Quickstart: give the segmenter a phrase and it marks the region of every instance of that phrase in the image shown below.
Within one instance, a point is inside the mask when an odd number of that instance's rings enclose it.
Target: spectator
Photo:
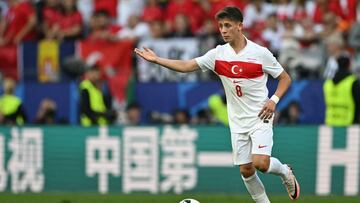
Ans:
[[[133,102],[128,105],[126,109],[126,120],[124,124],[133,125],[140,125],[141,123],[141,117],[142,113],[141,108],[139,104],[135,102]]]
[[[62,3],[62,11],[61,13],[59,22],[56,24],[54,28],[59,40],[65,39],[66,40],[73,40],[78,38],[81,37],[83,24],[82,26],[82,17],[80,13],[77,9],[76,2],[76,0],[63,0]]]
[[[94,9],[93,6],[93,1],[95,0],[77,0],[76,3],[77,3],[77,7],[79,11],[81,14],[84,23],[87,24],[90,22],[90,19],[92,15]]]
[[[153,21],[163,20],[163,11],[159,4],[158,5],[158,0],[146,0],[146,4],[143,10],[141,19],[144,21],[149,23]]]
[[[201,110],[197,112],[196,116],[193,117],[191,121],[192,124],[200,125],[204,125],[213,123],[213,121],[211,113],[209,109],[201,109]]]
[[[80,13],[77,9],[75,0],[65,0],[61,1],[61,3],[57,0],[46,0],[45,5],[42,9],[43,10],[42,14],[43,18],[43,31],[46,39],[69,40],[73,40],[78,38],[81,36],[82,28],[82,18]]]
[[[310,16],[315,24],[320,24],[325,20],[325,16],[330,13],[336,16],[336,17],[340,23],[341,27],[341,29],[345,31],[345,30],[349,29],[350,25],[350,23],[354,22],[356,17],[356,0],[329,0],[331,1],[325,0],[317,0],[313,2],[312,1],[308,1],[308,5]]]
[[[333,35],[338,35],[335,37],[341,37],[339,38],[343,37],[341,36],[342,34],[340,30],[338,30],[338,19],[335,14],[331,13],[328,13],[324,15],[323,20],[323,27],[321,32],[319,33],[322,40],[326,40],[326,38],[330,37]]]
[[[339,68],[338,59],[339,57],[348,55],[348,54],[345,49],[345,43],[341,35],[333,35],[330,37],[326,38],[325,42],[328,56],[326,66],[324,71],[323,76],[326,79],[332,79],[335,75]]]
[[[266,27],[266,20],[268,16],[276,12],[276,11],[273,5],[264,2],[264,0],[254,0],[256,1],[252,1],[245,7],[244,14],[244,19],[243,26],[245,33],[246,36],[256,43],[260,44],[258,45],[266,46],[266,42],[262,37],[263,31]]]
[[[111,20],[109,14],[105,11],[96,11],[91,18],[90,23],[90,35],[87,37],[91,40],[110,41],[115,41],[119,40],[118,35],[118,33],[121,29],[121,27],[117,25],[111,23]]]
[[[106,11],[108,14],[110,18],[115,19],[117,16],[117,11],[116,11],[118,3],[118,0],[93,0],[94,11],[96,12],[101,11]]]
[[[208,15],[206,16],[209,18],[213,18],[216,14],[219,11],[223,8],[227,6],[235,6],[239,8],[243,11],[245,8],[248,2],[251,2],[248,0],[240,0],[242,1],[236,0],[200,0],[201,3],[203,8],[207,11]],[[206,5],[207,4],[209,5]]]
[[[209,19],[208,19],[206,20],[205,21],[203,27],[197,35],[199,39],[200,47],[200,53],[201,53],[205,54],[208,50],[213,48],[217,46],[215,45],[221,44],[225,43],[224,42],[221,37],[216,26],[215,25],[213,20]]]
[[[61,5],[59,0],[45,0],[44,4],[42,8],[41,16],[40,20],[42,20],[42,25],[41,29],[43,34],[46,39],[55,39],[57,34],[58,29],[55,29],[56,25],[57,25],[61,18],[61,14],[60,7]]]
[[[262,34],[262,38],[267,42],[269,49],[274,55],[276,57],[282,45],[282,39],[284,31],[284,30],[280,23],[279,22],[276,14],[271,14],[267,19],[266,24],[267,22],[267,26],[266,28],[263,32]]]
[[[309,17],[307,12],[306,9],[306,4],[307,0],[296,0],[291,3],[293,6],[294,11],[292,17],[290,17],[294,20],[299,21],[301,20]]]
[[[141,22],[139,16],[138,16],[134,14],[129,16],[128,21],[126,27],[125,27],[119,31],[118,35],[119,39],[125,39],[132,40],[136,42],[141,39],[148,38],[150,34],[149,29],[149,27],[147,23]]]
[[[360,76],[360,3],[358,7],[359,12],[359,16],[356,23],[354,24],[350,33],[349,40],[349,44],[355,51],[355,60],[354,69],[358,76]]]
[[[301,110],[299,102],[293,101],[288,105],[289,106],[280,112],[278,120],[277,118],[277,123],[282,124],[291,125],[300,123],[301,114]]]
[[[325,114],[325,124],[332,126],[348,126],[354,124],[358,124],[360,119],[360,84],[358,80],[355,75],[351,74],[350,69],[350,61],[349,57],[343,56],[337,57],[338,69],[333,79],[327,79],[323,85],[324,93],[324,97],[326,109]]]
[[[153,21],[149,23],[150,33],[152,39],[159,39],[165,37],[166,32],[165,34],[164,28],[165,26],[163,21],[155,20],[157,21]]]
[[[184,38],[188,37],[192,37],[194,36],[190,28],[189,21],[188,17],[182,14],[177,14],[174,21],[174,27],[173,32],[168,36],[171,37]]]
[[[224,96],[223,97],[219,95],[215,94],[213,95],[211,95],[208,100],[209,107],[213,116],[216,120],[224,125],[229,125],[227,108],[226,104],[226,100]]]
[[[278,4],[276,10],[277,10],[276,13],[277,18],[281,21],[291,18],[292,20],[295,10],[295,4],[292,4],[290,0],[278,0]]]
[[[176,109],[173,114],[173,124],[180,125],[185,124],[189,124],[190,122],[190,117],[189,112],[185,109]]]
[[[141,16],[144,7],[145,1],[143,0],[119,0],[117,6],[117,16],[116,23],[120,25],[121,26],[125,26],[130,15],[134,15]],[[100,1],[105,1],[103,0],[97,0]]]
[[[311,18],[307,17],[300,20],[299,23],[296,24],[294,28],[294,34],[297,39],[300,43],[303,48],[308,48],[318,42],[319,42],[318,35],[318,34],[320,31],[319,27],[316,27],[312,21]]]
[[[328,14],[329,13],[338,13],[337,9],[334,8],[336,7],[331,6],[331,4],[327,1],[329,0],[316,0],[312,3],[315,4],[311,7],[314,9],[311,9],[310,14],[314,23],[317,24],[321,24],[324,20],[324,15]],[[337,0],[333,0],[335,1]]]
[[[351,29],[351,25],[355,22],[356,22],[356,9],[358,2],[357,0],[332,0],[334,1],[329,1],[328,4],[330,4],[331,8],[332,6],[336,12],[335,12],[339,18],[339,29],[343,32],[347,32]]]
[[[57,106],[55,102],[51,99],[45,98],[47,99],[43,99],[40,104],[37,113],[35,123],[38,124],[55,124],[57,123],[56,119],[57,113]]]
[[[187,17],[189,19],[187,19],[190,29],[192,33],[196,33],[201,27],[203,23],[203,22],[206,18],[206,14],[204,10],[197,2],[190,0],[170,0],[166,8],[165,15],[167,30],[169,33],[173,27],[172,25],[177,24],[176,20],[178,15],[180,14]]]
[[[12,79],[6,78],[3,83],[3,88],[4,92],[2,96],[0,98],[0,122],[1,124],[12,125],[23,125],[25,122],[26,117],[23,108],[21,99],[14,95],[15,87],[16,89],[16,84],[14,80]]]
[[[254,0],[245,7],[244,12],[244,20],[243,24],[245,29],[250,29],[257,26],[255,25],[257,24],[264,24],[268,16],[276,11],[273,5],[265,3],[264,0]]]
[[[87,70],[85,74],[86,79],[81,82],[80,87],[80,100],[81,116],[80,114],[81,121],[81,125],[87,127],[93,125],[105,125],[113,123],[115,119],[115,113],[112,109],[110,102],[107,102],[106,98],[102,89],[102,83],[100,77],[100,69],[96,66],[95,66]]]
[[[34,29],[36,22],[36,15],[34,9],[31,4],[27,1],[15,0],[8,0],[9,9],[8,10],[5,18],[5,22],[0,30],[0,46],[8,44],[18,44],[24,41],[30,40],[34,40],[36,38],[36,34]]]
[[[284,21],[285,32],[283,36],[282,45],[279,56],[279,62],[289,69],[291,74],[294,79],[313,78],[319,78],[319,74],[320,70],[324,65],[324,52],[322,47],[320,46],[318,34],[315,31],[311,19],[306,18],[297,23],[290,19]]]

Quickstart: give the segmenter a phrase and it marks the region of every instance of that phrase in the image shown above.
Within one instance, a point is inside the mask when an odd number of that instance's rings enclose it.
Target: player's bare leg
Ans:
[[[295,200],[299,199],[300,193],[300,187],[292,170],[292,168],[285,164],[282,164],[277,158],[268,156],[269,155],[253,155],[253,157],[252,157],[255,168],[265,173],[270,173],[281,177],[283,183],[286,188],[289,195],[290,199]]]
[[[244,181],[244,183],[248,191],[256,203],[270,203],[270,202],[266,194],[264,186],[261,181],[257,175],[255,168],[252,163],[250,163],[246,164],[240,165],[240,172]]]

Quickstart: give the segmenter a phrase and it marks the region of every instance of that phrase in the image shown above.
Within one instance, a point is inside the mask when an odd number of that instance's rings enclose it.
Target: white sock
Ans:
[[[279,176],[284,179],[288,179],[287,178],[289,174],[289,168],[285,165],[281,163],[278,159],[274,157],[270,157],[270,162],[269,167],[267,173],[270,173]]]
[[[242,177],[244,181],[245,186],[255,202],[258,203],[270,203],[270,202],[266,194],[264,186],[261,181],[257,175],[256,171],[255,174],[247,178]]]

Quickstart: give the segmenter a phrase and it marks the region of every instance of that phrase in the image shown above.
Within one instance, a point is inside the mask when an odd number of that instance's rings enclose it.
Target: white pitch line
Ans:
[[[219,152],[209,151],[207,152],[199,152],[198,155],[198,165],[202,167],[231,167],[233,166],[232,157],[232,153],[230,152]]]

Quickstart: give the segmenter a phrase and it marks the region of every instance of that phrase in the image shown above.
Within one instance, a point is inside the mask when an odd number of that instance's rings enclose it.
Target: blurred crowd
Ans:
[[[0,47],[32,40],[49,39],[62,41],[84,39],[114,41],[126,39],[136,42],[145,39],[198,37],[201,41],[201,52],[205,52],[219,44],[223,43],[218,31],[214,16],[216,12],[225,6],[238,6],[244,13],[244,33],[250,39],[270,49],[294,79],[332,79],[340,67],[337,58],[346,57],[351,63],[351,71],[360,76],[360,4],[358,0],[0,0]],[[195,117],[191,119],[187,111],[178,108],[168,120],[166,115],[160,117],[167,122],[175,122],[179,123],[188,122],[200,123],[213,122],[207,110],[202,111]],[[300,111],[299,107],[295,102],[282,114],[290,117]],[[128,106],[127,113],[142,109],[135,103]],[[284,122],[296,123],[298,118],[278,119]],[[156,123],[159,116],[155,114],[150,116]],[[43,105],[55,107],[48,101]],[[137,119],[129,119],[125,122],[132,122]],[[133,114],[137,113],[130,113],[130,118]]]
[[[351,58],[354,71],[359,72],[360,29],[359,14],[359,5],[357,0],[215,0],[0,0],[0,46],[13,43],[17,44],[23,41],[43,39],[71,40],[84,38],[94,40],[117,40],[128,39],[137,41],[146,38],[191,37],[198,37],[202,40],[201,48],[204,52],[222,42],[218,32],[214,16],[218,10],[227,5],[236,5],[244,12],[244,29],[246,36],[256,42],[269,48],[275,55],[283,66],[287,68],[293,78],[329,78],[333,77],[337,68],[336,59],[339,55],[346,55]]]

